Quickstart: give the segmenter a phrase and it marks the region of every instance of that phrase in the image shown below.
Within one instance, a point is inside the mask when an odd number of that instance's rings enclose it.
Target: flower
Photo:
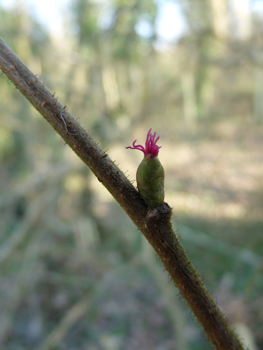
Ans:
[[[136,175],[137,185],[138,190],[145,202],[148,207],[154,209],[161,205],[164,201],[164,169],[159,160],[158,156],[159,150],[162,146],[157,146],[157,142],[161,136],[156,137],[156,131],[152,135],[151,128],[148,132],[144,148],[142,145],[136,145],[136,139],[133,143],[132,147],[130,146],[126,147],[126,149],[136,149],[141,151],[144,153],[144,157],[137,169]]]
[[[141,151],[144,153],[144,157],[146,157],[148,155],[152,158],[157,157],[161,146],[157,146],[157,144],[156,144],[160,137],[159,135],[155,140],[156,134],[156,132],[153,133],[155,134],[151,134],[151,130],[153,129],[150,129],[147,135],[146,141],[145,143],[145,147],[144,147],[141,145],[137,145],[135,144],[137,140],[137,138],[133,143],[133,147],[129,146],[125,148],[128,149],[136,149]]]

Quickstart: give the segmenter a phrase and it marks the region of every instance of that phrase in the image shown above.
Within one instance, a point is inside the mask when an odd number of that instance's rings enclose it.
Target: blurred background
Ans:
[[[263,1],[235,0],[130,0],[0,1],[0,34],[6,43],[48,87],[110,155],[131,180],[135,179],[136,169],[143,157],[143,153],[124,149],[136,139],[142,144],[150,127],[160,135],[160,159],[166,171],[166,200],[174,209],[173,221],[181,242],[201,274],[207,287],[240,335],[245,338],[251,349],[263,350],[263,238],[263,155],[262,150],[263,128]],[[89,170],[10,82],[3,74],[0,80],[0,349],[17,350],[31,349],[96,350],[134,349],[183,350],[208,350],[212,348],[151,248],[126,215]]]

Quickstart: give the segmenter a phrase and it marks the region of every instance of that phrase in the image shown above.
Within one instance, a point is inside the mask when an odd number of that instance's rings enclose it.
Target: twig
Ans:
[[[52,126],[56,131],[92,171],[118,202],[138,228],[144,235],[155,250],[182,296],[186,301],[210,340],[216,349],[225,350],[242,350],[243,346],[237,336],[230,328],[226,319],[207,291],[200,276],[186,255],[171,226],[171,208],[165,203],[156,209],[149,210],[137,191],[131,183],[117,166],[88,134],[55,97],[51,93],[46,87],[8,47],[0,38],[0,68],[28,100]],[[74,136],[66,131],[64,122],[74,131]],[[62,110],[64,121],[60,117]]]
[[[88,295],[86,295],[69,309],[66,314],[60,322],[58,326],[53,330],[45,340],[38,350],[47,350],[52,349],[60,344],[63,339],[71,327],[82,317],[87,313],[87,310],[90,306],[90,301],[91,297],[89,293]]]
[[[39,209],[39,206],[36,205],[35,204],[24,219],[22,223],[15,228],[14,232],[12,232],[10,236],[1,244],[0,251],[0,265],[8,259],[14,251],[27,237],[30,233],[30,230],[35,224],[39,219],[39,217],[41,213]]]
[[[40,234],[32,236],[29,241],[23,258],[20,265],[19,271],[12,287],[8,291],[8,299],[3,304],[1,308],[0,346],[2,349],[6,338],[8,335],[16,312],[22,300],[29,292],[31,288],[35,285],[35,281],[39,279],[40,273],[38,262],[39,251],[43,248],[40,242],[41,236]],[[26,222],[20,233],[16,233],[20,235],[20,241],[24,238],[26,233],[25,229],[27,228],[29,232],[35,224],[36,220],[43,211],[48,197],[46,192],[45,195],[35,201],[31,209],[32,213],[29,214]],[[9,249],[13,249],[17,247],[10,245]],[[15,241],[10,244],[16,244],[21,242],[15,242]],[[2,254],[1,258],[5,257]]]
[[[58,178],[58,179],[71,173],[78,171],[80,168],[79,166],[73,167],[68,164],[63,164],[58,166],[53,166],[52,169],[42,170],[38,170],[29,175],[24,181],[24,182],[15,187],[11,191],[7,190],[1,195],[0,202],[0,211],[12,205],[16,202],[23,197],[30,196],[32,192],[36,191],[45,184]]]

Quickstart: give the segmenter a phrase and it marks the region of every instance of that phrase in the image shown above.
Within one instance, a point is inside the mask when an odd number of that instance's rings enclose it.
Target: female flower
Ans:
[[[148,133],[146,138],[145,147],[141,145],[136,145],[136,139],[133,143],[133,147],[126,147],[126,149],[136,149],[142,151],[144,154],[144,158],[140,164],[137,170],[136,177],[138,190],[140,194],[143,198],[147,205],[151,208],[156,208],[164,202],[164,170],[158,158],[158,154],[161,147],[157,145],[157,141],[159,140],[160,136],[156,137],[156,132],[153,134],[151,134],[151,128]]]

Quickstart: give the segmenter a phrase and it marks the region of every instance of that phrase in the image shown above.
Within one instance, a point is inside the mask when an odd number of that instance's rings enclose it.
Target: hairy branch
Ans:
[[[144,235],[155,250],[182,296],[186,301],[210,340],[216,349],[227,350],[242,350],[243,346],[235,334],[229,327],[226,319],[207,291],[199,275],[186,255],[171,226],[171,208],[165,203],[156,209],[150,211],[135,188],[116,165],[91,137],[47,88],[8,47],[0,38],[0,68],[28,100],[52,126],[55,130],[92,171],[98,179],[109,191],[129,216],[134,223]]]

